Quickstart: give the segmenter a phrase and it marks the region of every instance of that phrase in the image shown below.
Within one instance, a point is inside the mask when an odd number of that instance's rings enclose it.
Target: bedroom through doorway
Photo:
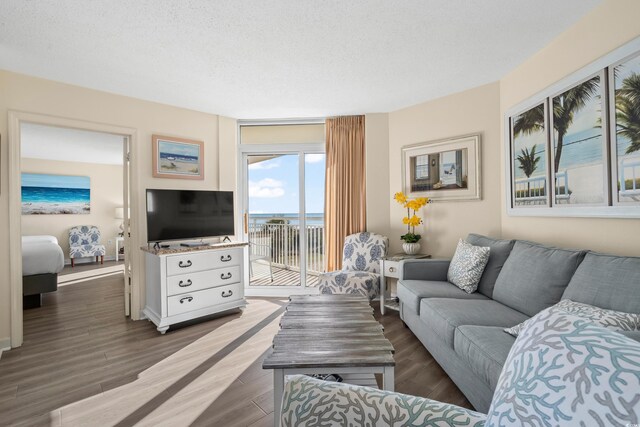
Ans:
[[[131,248],[130,193],[130,135],[105,132],[26,121],[20,121],[18,143],[19,154],[18,170],[13,175],[19,185],[19,197],[11,198],[12,212],[19,212],[20,238],[12,239],[12,247],[20,252],[22,280],[18,290],[12,280],[12,309],[20,292],[20,313],[12,310],[12,327],[18,319],[23,327],[18,338],[12,332],[12,347],[17,347],[24,341],[38,340],[46,330],[54,335],[74,326],[84,310],[91,316],[90,310],[96,301],[87,295],[93,295],[103,302],[109,300],[110,315],[130,316],[131,307],[132,262],[127,248]],[[119,280],[122,284],[118,293],[101,291],[99,286]],[[79,292],[80,288],[95,287],[95,292]],[[15,192],[16,184],[10,187]]]

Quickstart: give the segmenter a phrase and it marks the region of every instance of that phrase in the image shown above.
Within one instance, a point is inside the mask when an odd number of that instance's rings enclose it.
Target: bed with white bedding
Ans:
[[[32,308],[41,306],[41,293],[50,292],[57,290],[57,274],[64,268],[64,255],[56,237],[44,235],[44,236],[22,236],[23,304],[23,308]]]

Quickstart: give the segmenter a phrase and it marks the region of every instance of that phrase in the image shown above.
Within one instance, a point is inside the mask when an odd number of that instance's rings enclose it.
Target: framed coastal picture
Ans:
[[[90,214],[90,178],[86,176],[76,176],[29,173],[21,173],[21,179],[22,215],[72,214]]]
[[[157,178],[189,179],[200,180],[204,179],[204,142],[186,139],[154,135],[152,136],[153,156],[153,176]]]
[[[551,159],[550,164],[552,176],[553,206],[561,207],[580,206],[594,206],[605,205],[608,201],[606,121],[606,109],[603,104],[606,94],[604,90],[604,71],[585,79],[556,95],[551,97],[550,129],[552,129]]]
[[[510,123],[511,137],[510,163],[511,167],[511,183],[513,206],[520,207],[549,206],[548,196],[549,192],[547,154],[547,116],[546,103],[544,102],[533,106],[513,116]]]
[[[614,205],[640,205],[640,53],[625,59],[609,68],[610,104],[616,108],[610,108],[611,119],[611,135],[612,145],[611,152],[612,174],[612,197]]]
[[[480,134],[476,134],[449,139],[428,142],[402,147],[403,188],[404,192],[412,197],[423,196],[435,200],[469,200],[480,199]]]

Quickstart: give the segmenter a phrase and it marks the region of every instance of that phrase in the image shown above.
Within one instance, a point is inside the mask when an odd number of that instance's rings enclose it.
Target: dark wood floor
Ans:
[[[122,279],[119,275],[61,287],[57,292],[45,296],[43,308],[25,311],[25,341],[23,347],[3,353],[0,362],[0,425],[59,425],[124,426],[137,425],[272,426],[273,397],[271,372],[261,370],[261,362],[277,329],[284,304],[283,300],[251,298],[246,311],[193,324],[160,335],[152,324],[145,321],[133,322],[123,317]],[[396,390],[469,407],[469,403],[410,331],[403,327],[395,311],[383,316],[376,315],[385,327],[385,333],[396,349]]]

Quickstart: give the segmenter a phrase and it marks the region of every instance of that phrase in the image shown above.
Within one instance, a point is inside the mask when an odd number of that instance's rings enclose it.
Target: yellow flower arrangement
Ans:
[[[394,194],[394,199],[400,204],[407,209],[407,215],[403,219],[403,224],[407,225],[407,233],[401,236],[401,240],[402,240],[408,243],[417,243],[421,238],[420,234],[415,234],[415,227],[422,223],[422,219],[416,213],[430,201],[428,198],[422,197],[410,199],[402,192],[398,192]],[[413,215],[411,215],[411,211],[413,211]]]

